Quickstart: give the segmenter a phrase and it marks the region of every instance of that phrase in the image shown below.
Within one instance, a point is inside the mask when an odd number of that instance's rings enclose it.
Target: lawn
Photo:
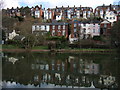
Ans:
[[[18,49],[20,48],[14,45],[2,45],[2,49]]]
[[[48,46],[36,46],[31,49],[34,49],[45,50],[49,49],[48,48]]]

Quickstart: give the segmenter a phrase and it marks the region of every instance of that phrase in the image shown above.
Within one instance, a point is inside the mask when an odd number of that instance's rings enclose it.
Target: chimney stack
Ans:
[[[40,8],[42,8],[42,5],[40,5]]]

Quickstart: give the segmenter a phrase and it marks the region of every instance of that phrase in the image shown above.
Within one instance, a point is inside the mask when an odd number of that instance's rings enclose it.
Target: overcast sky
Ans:
[[[105,4],[106,5],[113,4],[113,2],[117,2],[120,0],[4,0],[5,2],[5,8],[9,8],[13,7],[17,8],[15,7],[19,6],[17,7],[26,6],[32,7],[33,6],[42,4],[43,8],[45,7],[46,8],[53,8],[57,6],[59,7],[63,6],[67,7],[68,5],[71,6],[75,6],[73,5],[78,6],[82,5],[84,8],[86,6],[96,8],[94,7],[99,6]]]

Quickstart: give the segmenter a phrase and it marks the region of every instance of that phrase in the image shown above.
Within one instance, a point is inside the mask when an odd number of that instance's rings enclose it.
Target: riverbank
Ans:
[[[1,49],[0,51],[5,52],[115,52],[115,50],[113,49],[54,49],[50,50],[44,49],[45,50],[37,49]]]
[[[71,48],[57,49],[53,49],[51,50],[47,48],[49,47],[45,46],[38,46],[31,49],[25,49],[21,48],[11,45],[3,45],[0,50],[0,51],[7,52],[114,52],[117,50],[113,49],[107,49],[93,48],[86,48],[88,49],[81,48],[77,48],[71,49]]]

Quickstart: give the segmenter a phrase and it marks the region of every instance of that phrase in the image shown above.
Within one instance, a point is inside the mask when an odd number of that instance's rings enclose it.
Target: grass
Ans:
[[[12,45],[2,45],[2,49],[19,49],[19,47]]]
[[[48,48],[48,46],[36,46],[31,49],[34,49],[45,50],[49,49]]]
[[[77,48],[71,49],[70,47],[66,47],[62,49],[58,49],[61,50],[67,50],[80,51],[89,51],[87,52],[92,51],[114,51],[114,49],[107,49],[93,48],[86,48],[88,49],[81,48]],[[20,48],[14,45],[0,45],[0,48],[5,49],[22,49],[24,48]],[[48,46],[36,46],[31,49],[33,50],[48,50]],[[58,50],[57,48],[56,50]]]

